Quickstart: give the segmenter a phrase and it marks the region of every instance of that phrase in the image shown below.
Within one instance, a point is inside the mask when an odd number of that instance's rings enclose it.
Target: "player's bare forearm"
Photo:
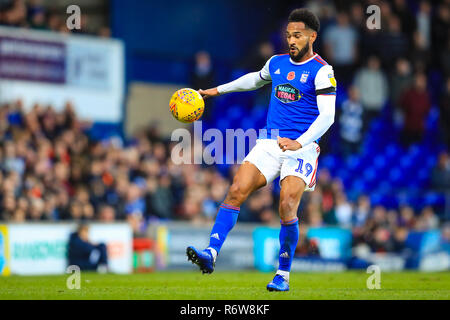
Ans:
[[[203,98],[204,99],[208,99],[206,98],[218,96],[221,94],[218,91],[217,87],[213,88],[204,90],[200,89],[198,91]]]
[[[294,151],[299,149],[303,147],[302,146],[298,141],[287,138],[277,137],[277,141],[280,148],[283,152],[289,150],[290,150]]]

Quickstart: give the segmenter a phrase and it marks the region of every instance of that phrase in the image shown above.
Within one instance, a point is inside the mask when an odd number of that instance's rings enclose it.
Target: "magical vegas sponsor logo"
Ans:
[[[301,97],[299,90],[291,85],[292,84],[282,84],[275,87],[275,97],[281,101],[285,103],[298,101]]]

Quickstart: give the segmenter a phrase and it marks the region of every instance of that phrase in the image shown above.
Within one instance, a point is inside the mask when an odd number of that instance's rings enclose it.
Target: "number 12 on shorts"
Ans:
[[[313,169],[312,165],[310,163],[306,163],[305,166],[306,173],[305,176],[307,177],[312,173]],[[304,163],[303,159],[297,158],[297,159],[299,162],[298,168],[294,171],[301,173],[299,174],[304,174],[303,169],[302,171],[303,163]]]

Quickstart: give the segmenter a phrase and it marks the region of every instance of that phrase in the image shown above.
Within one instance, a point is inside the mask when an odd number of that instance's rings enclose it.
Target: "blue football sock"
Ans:
[[[219,210],[215,220],[215,223],[212,229],[210,237],[209,248],[213,248],[218,254],[230,230],[233,228],[237,221],[240,209],[239,207],[236,207],[223,203],[219,206]]]
[[[293,258],[298,241],[299,237],[298,217],[289,221],[281,222],[281,228],[279,236],[280,246],[279,262],[279,266],[278,270],[286,271],[289,272],[290,270]]]

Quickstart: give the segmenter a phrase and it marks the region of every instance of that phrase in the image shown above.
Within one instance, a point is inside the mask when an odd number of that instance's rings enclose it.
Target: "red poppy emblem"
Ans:
[[[291,81],[292,80],[295,78],[295,73],[296,72],[292,71],[290,72],[289,72],[287,76],[287,80]]]

